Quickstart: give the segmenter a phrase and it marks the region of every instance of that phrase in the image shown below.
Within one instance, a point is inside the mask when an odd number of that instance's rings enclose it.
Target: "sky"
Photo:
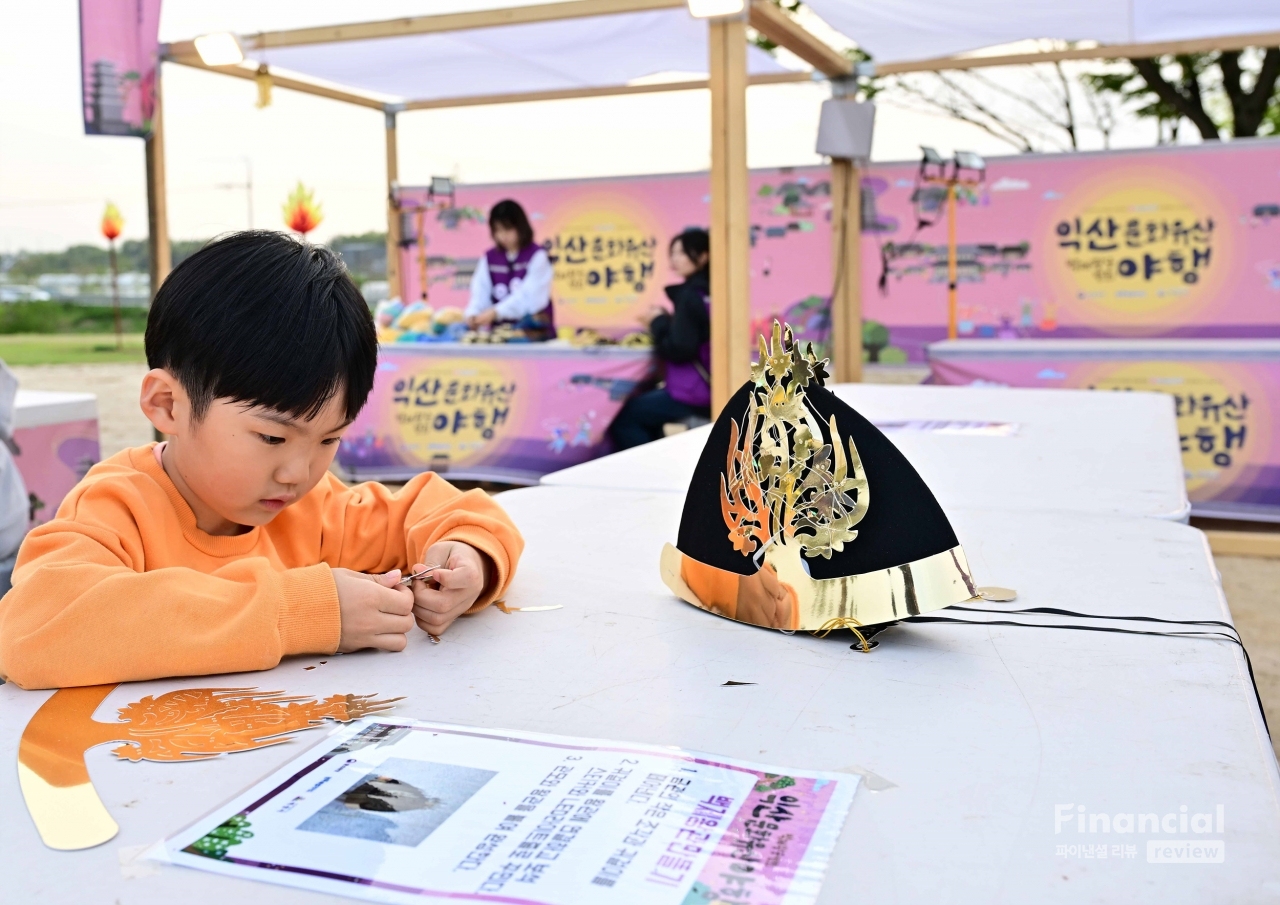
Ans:
[[[271,106],[257,110],[254,83],[168,64],[163,73],[170,226],[174,239],[204,238],[251,225],[270,228],[282,228],[281,205],[299,179],[314,190],[326,217],[312,238],[385,229],[385,156],[382,113],[276,88]],[[85,136],[81,122],[78,11],[76,0],[42,0],[8,9],[0,37],[0,253],[59,249],[73,243],[102,243],[97,226],[107,200],[116,203],[125,217],[124,239],[144,239],[147,231],[143,141],[137,138]],[[439,174],[470,184],[701,170],[710,165],[709,99],[703,91],[412,112],[399,117],[400,178],[403,184],[420,184]],[[247,33],[276,28],[370,20],[498,5],[494,0],[368,0],[358,5],[332,0],[165,0],[160,39],[179,40],[222,29]],[[830,92],[826,84],[751,87],[748,97],[748,162],[753,168],[821,164],[813,150],[820,105]],[[882,103],[878,108],[873,160],[917,159],[920,143],[993,155],[1010,153],[1010,148],[971,125]],[[1137,132],[1133,141],[1150,144],[1150,136]]]

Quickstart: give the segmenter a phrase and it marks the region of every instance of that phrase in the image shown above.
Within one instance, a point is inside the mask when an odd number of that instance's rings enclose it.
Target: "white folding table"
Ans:
[[[925,478],[944,508],[981,507],[1027,511],[1082,511],[1186,521],[1189,512],[1173,402],[1160,394],[1000,388],[845,384],[832,387],[836,394],[870,420],[887,425],[886,433]],[[711,427],[703,427],[543,476],[543,485],[684,492]],[[975,423],[1016,425],[1013,434],[981,433]]]
[[[562,604],[560,611],[505,614],[493,609],[459,621],[436,646],[416,632],[406,653],[293,658],[267,673],[149,682],[118,688],[99,711],[180,687],[255,686],[298,694],[369,693],[406,696],[396,713],[432,720],[674,745],[786,766],[852,771],[864,776],[823,887],[821,905],[861,902],[1040,903],[1114,902],[1221,903],[1273,901],[1280,893],[1280,778],[1239,649],[1226,642],[1018,627],[931,624],[893,627],[870,655],[850,649],[851,635],[787,635],[723,620],[674,599],[658,579],[658,550],[677,535],[681,494],[537,486],[500,495],[529,543],[507,601],[512,606]],[[98,849],[68,853],[45,849],[25,815],[13,767],[0,773],[0,802],[10,816],[2,858],[4,900],[48,905],[314,903],[336,898],[165,866],[120,865],[137,851],[201,816],[319,739],[315,731],[288,745],[184,765],[116,761],[105,746],[90,752],[89,771],[122,831]],[[1015,587],[1019,606],[1051,606],[1099,614],[1231,620],[1202,533],[1174,522],[1063,511],[1042,513],[955,508],[949,513],[979,582]],[[1176,820],[1184,804],[1191,814],[1224,812],[1222,834],[1089,833],[1054,818],[1084,805],[1087,814],[1151,813]],[[13,765],[21,728],[49,694],[0,686],[0,758]],[[1147,843],[1156,839],[1222,839],[1225,864],[1148,864]],[[1085,845],[1107,845],[1108,860],[1082,857]]]

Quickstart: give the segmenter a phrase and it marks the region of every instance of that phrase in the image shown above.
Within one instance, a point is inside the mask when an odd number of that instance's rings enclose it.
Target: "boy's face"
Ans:
[[[321,479],[331,464],[348,421],[345,412],[345,394],[339,389],[312,420],[222,398],[214,401],[199,421],[192,420],[190,401],[179,382],[166,371],[157,368],[144,377],[141,402],[145,414],[171,440],[164,454],[164,468],[192,508],[200,528],[210,534],[235,534],[238,526],[265,526],[284,508],[307,494]]]
[[[201,421],[192,425],[186,436],[175,438],[175,462],[191,491],[215,514],[234,524],[251,526],[266,525],[282,510],[312,489],[330,467],[347,422],[342,394],[338,393],[309,421],[261,407],[251,407],[224,399],[215,400]]]

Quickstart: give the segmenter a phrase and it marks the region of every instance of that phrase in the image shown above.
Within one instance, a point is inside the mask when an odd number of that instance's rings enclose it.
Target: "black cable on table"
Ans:
[[[954,606],[947,609],[958,611],[994,613],[1002,615],[1042,613],[1100,620],[1136,621],[1178,625],[1215,625],[1229,629],[1231,633],[1205,629],[1182,632],[1164,632],[1101,626],[1094,626],[1054,623],[1030,623],[1007,620],[968,620],[942,616],[918,615],[903,619],[903,623],[945,623],[975,625],[991,625],[1091,631],[1122,634],[1206,640],[1224,639],[1238,645],[1243,653],[1260,714],[1269,738],[1271,734],[1249,654],[1235,627],[1229,623],[1217,620],[1172,620],[1155,617],[1129,616],[1111,616],[1076,612],[1058,608],[1040,607],[1012,610],[1000,610],[976,607]]]

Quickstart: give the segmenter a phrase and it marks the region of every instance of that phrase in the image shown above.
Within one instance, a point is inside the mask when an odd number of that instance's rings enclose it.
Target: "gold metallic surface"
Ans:
[[[680,598],[705,610],[741,622],[786,630],[822,631],[833,619],[851,620],[864,627],[895,621],[973,599],[976,590],[961,546],[920,560],[879,571],[831,579],[812,579],[798,560],[766,555],[764,567],[753,576],[741,576],[695,561],[670,544],[665,544],[659,565],[664,583]]]
[[[977,596],[984,600],[991,602],[1012,602],[1016,600],[1017,596],[1016,590],[992,586],[984,586],[977,589]]]
[[[209,688],[183,689],[155,697],[148,696],[119,710],[120,722],[99,722],[92,715],[116,685],[101,685],[57,690],[28,722],[19,745],[19,779],[25,802],[44,843],[53,849],[72,850],[93,847],[114,837],[118,828],[95,792],[83,757],[88,749],[106,742],[124,742],[112,750],[119,759],[179,762],[200,759],[282,743],[292,738],[288,733],[314,728],[328,719],[344,722],[389,709],[397,699],[377,700],[371,695],[334,695],[324,700],[242,688]]]

